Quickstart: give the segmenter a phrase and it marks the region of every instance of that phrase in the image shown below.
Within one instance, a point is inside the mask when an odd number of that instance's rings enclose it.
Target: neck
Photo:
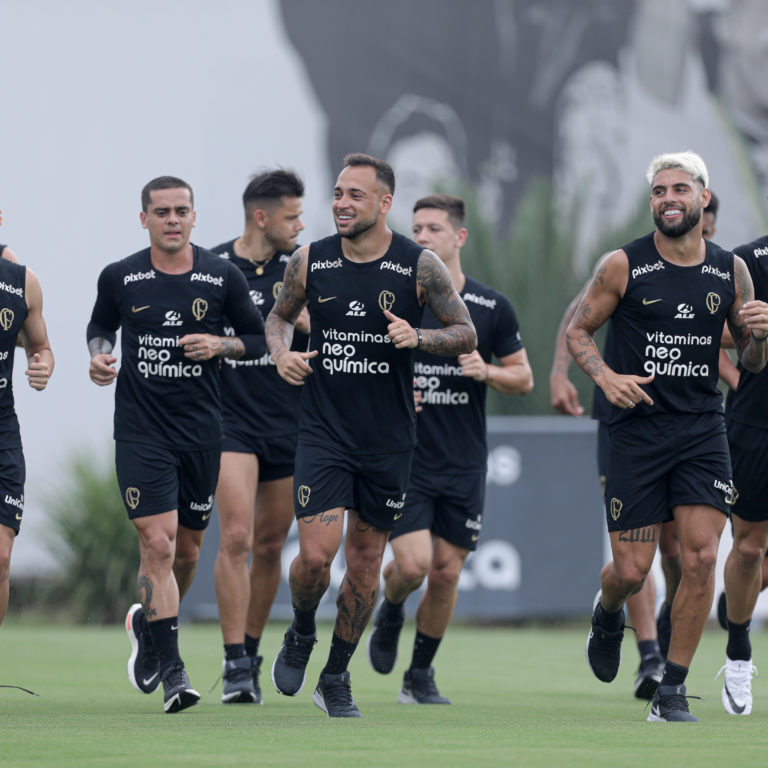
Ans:
[[[167,251],[152,244],[150,254],[151,264],[160,271],[172,274],[180,274],[188,271],[192,269],[194,261],[194,254],[192,246],[188,243],[185,247],[177,251]]]
[[[706,244],[702,237],[702,229],[700,225],[695,227],[680,238],[671,238],[656,230],[654,237],[654,241],[659,254],[665,259],[678,264],[695,264],[705,260]]]
[[[235,241],[233,247],[236,255],[255,263],[265,263],[271,260],[275,255],[277,251],[266,239],[260,230],[254,230],[247,228],[242,236]]]
[[[358,237],[353,239],[341,237],[341,245],[343,254],[349,260],[362,262],[373,261],[383,256],[389,248],[392,240],[392,232],[385,225],[380,228],[374,227]]]

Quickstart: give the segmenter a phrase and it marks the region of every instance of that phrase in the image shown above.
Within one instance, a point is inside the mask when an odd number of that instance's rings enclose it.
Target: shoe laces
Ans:
[[[751,678],[759,676],[758,668],[749,661],[731,662],[729,665],[728,661],[719,670],[714,679],[717,679],[723,672],[728,685],[728,689],[732,695],[737,696],[742,695],[748,692],[751,686]]]
[[[179,663],[177,662],[165,670],[162,676],[163,682],[169,686],[174,688],[182,685],[186,685],[186,682],[184,678],[184,667],[183,663]]]
[[[307,664],[316,639],[312,638],[308,640],[302,639],[297,633],[293,633],[292,636],[286,636],[284,643],[284,663],[289,666],[297,668],[304,668]]]
[[[31,695],[38,696],[40,695],[35,692],[21,686],[13,685],[0,684],[0,688],[18,689]]]
[[[349,708],[354,706],[354,702],[351,691],[350,680],[342,677],[329,683],[324,678],[323,685],[323,698],[327,705],[334,707],[345,708]]]
[[[688,704],[688,699],[693,699],[702,700],[703,697],[678,693],[664,695],[658,695],[646,705],[646,710],[649,706],[654,705],[661,711],[681,711],[690,712]]]

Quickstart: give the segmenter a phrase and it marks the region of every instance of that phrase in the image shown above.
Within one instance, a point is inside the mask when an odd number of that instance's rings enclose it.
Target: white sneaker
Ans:
[[[758,675],[758,670],[752,663],[751,659],[747,661],[741,660],[732,660],[726,656],[726,664],[719,670],[716,677],[724,672],[724,681],[721,698],[726,712],[733,715],[751,715],[753,698],[751,687],[751,678]]]

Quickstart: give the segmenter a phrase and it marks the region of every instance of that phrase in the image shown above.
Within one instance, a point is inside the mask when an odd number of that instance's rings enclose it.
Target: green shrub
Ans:
[[[99,623],[121,622],[128,606],[137,599],[136,583],[139,559],[137,534],[125,511],[115,474],[112,451],[97,454],[79,450],[71,456],[64,468],[62,483],[46,498],[51,522],[47,545],[62,569],[53,590],[67,605],[69,615],[77,621]]]

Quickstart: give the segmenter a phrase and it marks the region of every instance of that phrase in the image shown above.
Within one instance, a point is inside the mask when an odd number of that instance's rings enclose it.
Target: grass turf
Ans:
[[[378,675],[366,664],[364,639],[351,664],[353,694],[364,718],[360,720],[329,720],[311,701],[312,690],[327,653],[331,626],[320,626],[304,689],[295,699],[277,695],[270,682],[269,670],[286,624],[270,624],[262,641],[264,706],[220,704],[220,684],[208,692],[221,670],[221,638],[216,625],[185,625],[180,632],[181,648],[193,685],[203,694],[198,706],[177,715],[163,715],[161,693],[142,695],[130,687],[125,670],[129,644],[122,627],[83,627],[21,624],[9,616],[0,631],[0,683],[26,686],[40,694],[37,698],[12,689],[0,689],[0,762],[10,768],[17,766],[296,766],[320,768],[350,765],[447,768],[472,766],[623,766],[665,764],[722,765],[737,761],[740,766],[764,765],[768,738],[768,688],[756,679],[754,711],[750,717],[727,716],[720,703],[721,679],[712,680],[724,661],[725,633],[717,627],[706,630],[688,681],[688,692],[705,698],[690,703],[701,724],[647,724],[647,709],[631,695],[638,653],[628,632],[620,676],[609,686],[592,677],[583,656],[588,620],[579,628],[491,628],[451,627],[437,657],[437,681],[441,691],[455,702],[449,707],[405,706],[396,702],[413,635],[413,624],[406,624],[400,644],[401,657],[391,676]],[[768,657],[768,635],[756,632],[753,637],[755,664]]]

